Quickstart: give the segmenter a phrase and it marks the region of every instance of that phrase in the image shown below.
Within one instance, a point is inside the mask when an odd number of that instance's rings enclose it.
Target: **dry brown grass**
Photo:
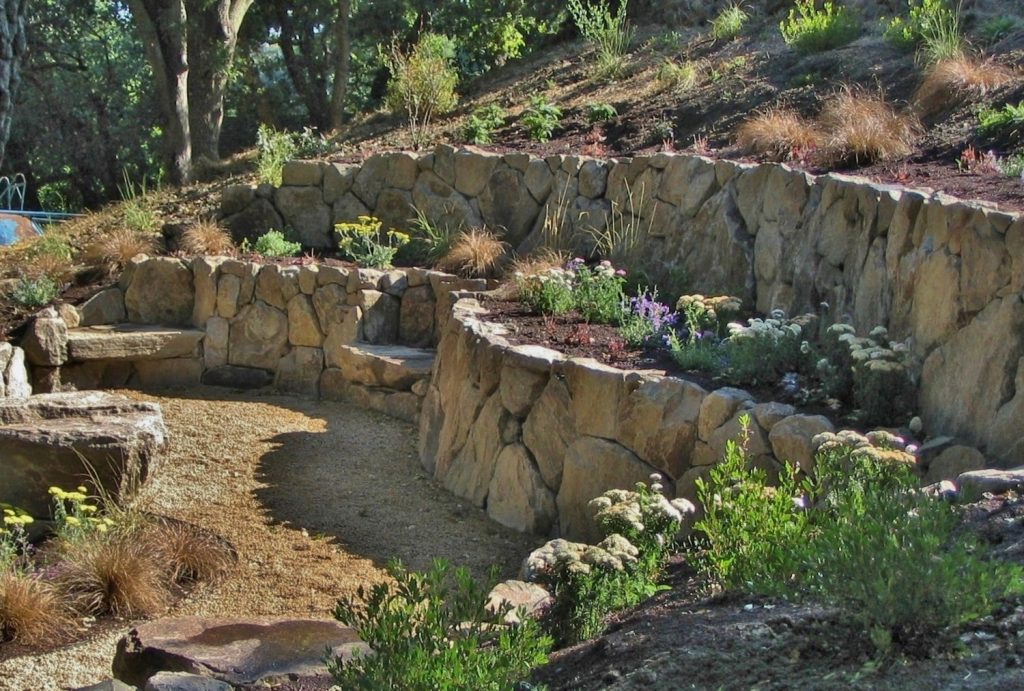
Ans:
[[[767,156],[776,160],[784,160],[797,158],[821,145],[823,137],[819,129],[810,121],[791,109],[783,108],[774,108],[750,117],[739,126],[735,136],[737,145],[748,154]]]
[[[94,615],[109,613],[123,617],[148,616],[164,610],[170,602],[170,594],[166,585],[166,573],[160,562],[160,555],[153,550],[150,544],[131,535],[94,534],[66,546],[57,584],[75,610]]]
[[[10,571],[0,574],[0,640],[13,640],[24,645],[41,645],[63,637],[68,627],[68,619],[58,594],[48,583],[23,573]]]
[[[1010,81],[1013,77],[1013,72],[1007,68],[987,60],[981,60],[973,56],[966,54],[942,60],[929,67],[913,97],[914,109],[922,116],[932,115],[957,105],[969,98],[983,95],[989,91]]]
[[[819,117],[819,125],[825,133],[824,145],[819,151],[819,158],[824,165],[853,164],[858,165],[907,157],[913,152],[915,141],[920,132],[920,125],[914,116],[897,112],[882,96],[851,88],[843,88],[827,100]]]
[[[508,274],[515,275],[520,274],[527,276],[543,272],[549,269],[564,267],[570,258],[570,253],[563,251],[541,246],[526,256],[516,257],[511,263]],[[503,281],[496,292],[500,299],[515,299],[518,295],[518,286],[515,280]]]
[[[479,278],[498,277],[504,264],[508,244],[502,241],[491,231],[480,228],[473,228],[460,234],[456,239],[449,250],[438,263],[438,268],[465,277]]]
[[[185,252],[191,255],[230,255],[234,253],[235,247],[231,237],[227,230],[214,220],[210,219],[205,219],[192,224],[184,233],[182,239],[182,245]]]
[[[110,231],[86,247],[85,258],[87,262],[93,265],[105,266],[112,270],[126,266],[131,259],[140,254],[148,254],[154,252],[156,247],[156,238],[131,229],[126,227],[120,227]]]
[[[238,557],[226,542],[214,534],[186,522],[158,518],[143,530],[141,540],[151,548],[173,583],[221,580],[235,565]]]

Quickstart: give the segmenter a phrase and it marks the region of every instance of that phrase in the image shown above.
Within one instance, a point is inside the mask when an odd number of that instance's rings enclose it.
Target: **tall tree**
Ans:
[[[329,112],[330,116],[330,128],[336,131],[341,129],[344,121],[344,114],[347,98],[352,49],[350,31],[351,0],[339,0],[337,17],[334,26],[334,39],[335,49],[334,72],[332,83],[332,93]]]
[[[25,18],[28,0],[0,0],[0,165],[2,165],[10,132],[14,105],[14,95],[20,81],[20,67],[26,51]]]

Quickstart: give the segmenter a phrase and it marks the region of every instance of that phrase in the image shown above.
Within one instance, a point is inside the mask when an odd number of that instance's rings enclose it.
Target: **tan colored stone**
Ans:
[[[715,390],[707,395],[702,402],[698,422],[698,438],[703,441],[709,441],[713,432],[729,420],[742,405],[753,402],[752,396],[744,390],[728,387]]]
[[[358,305],[362,313],[361,326],[362,339],[369,343],[378,344],[394,343],[398,340],[400,309],[400,303],[398,299],[376,290],[360,290],[358,294]]]
[[[366,159],[359,168],[355,175],[351,191],[361,202],[371,209],[376,208],[378,196],[387,182],[389,162],[386,157],[377,155]]]
[[[326,360],[329,367],[340,367],[341,353],[342,348],[358,342],[361,314],[358,307],[345,306],[337,312],[340,320],[330,324],[323,343]]]
[[[355,293],[361,290],[376,290],[385,274],[384,272],[376,269],[366,268],[358,268],[349,272],[349,278],[347,286],[348,293]]]
[[[409,392],[401,391],[385,396],[383,408],[380,411],[390,416],[414,424],[418,423],[420,412],[422,405],[421,398]]]
[[[288,302],[284,297],[282,289],[283,279],[281,269],[277,264],[269,264],[262,267],[257,276],[254,292],[254,296],[257,300],[261,300],[271,306],[283,311],[287,309]]]
[[[680,478],[690,464],[690,457],[696,440],[697,422],[703,400],[707,393],[701,386],[679,379],[663,378],[644,382],[624,400],[620,414],[618,441],[635,453],[644,461],[666,473],[672,479]]]
[[[199,384],[204,368],[202,359],[196,358],[175,358],[170,359],[138,361],[134,363],[137,385],[141,388],[174,388],[191,387]]]
[[[553,601],[550,594],[542,587],[536,584],[517,580],[509,580],[498,584],[489,592],[487,607],[490,612],[495,613],[505,608],[510,609],[504,618],[504,622],[513,625],[522,623],[519,613],[520,609],[527,618],[539,618],[545,610]]]
[[[285,223],[295,233],[295,239],[305,247],[328,248],[332,246],[333,214],[332,208],[324,202],[322,191],[319,187],[296,187],[279,187],[274,194],[274,203]]]
[[[24,398],[32,395],[32,389],[26,364],[25,352],[19,347],[12,347],[4,369],[3,378],[5,385],[7,398]]]
[[[454,157],[455,189],[462,194],[470,198],[479,196],[484,189],[496,167],[501,161],[501,156],[476,150],[464,150],[456,153]]]
[[[552,376],[527,417],[522,429],[522,439],[536,460],[538,468],[545,483],[551,490],[558,492],[562,479],[564,458],[566,450],[576,437],[573,419],[570,413],[570,396],[565,383],[560,377]]]
[[[564,360],[564,356],[549,349],[537,346],[516,346],[506,353],[501,372],[501,381],[499,386],[502,402],[506,409],[518,418],[525,418],[545,387],[553,364]]]
[[[698,515],[702,515],[702,508],[697,501],[697,480],[700,479],[706,481],[710,475],[712,469],[712,465],[696,465],[687,471],[677,483],[676,488],[676,497],[689,500],[697,507]]]
[[[775,424],[786,418],[796,414],[796,410],[792,405],[775,402],[768,402],[755,405],[750,411],[759,426],[767,432],[770,433]]]
[[[358,166],[347,164],[340,164],[334,163],[327,166],[324,171],[323,178],[323,196],[325,203],[332,205],[346,195],[351,188]]]
[[[29,363],[36,366],[57,367],[67,362],[68,352],[67,344],[68,336],[68,329],[66,324],[59,316],[54,308],[48,307],[40,311],[31,321],[22,340],[21,345]]]
[[[773,425],[768,435],[773,454],[778,461],[792,463],[808,474],[814,469],[815,455],[812,440],[815,435],[825,432],[835,432],[834,426],[828,418],[820,415],[806,415],[800,414],[788,417]]]
[[[497,522],[517,531],[545,535],[549,532],[557,517],[554,494],[548,489],[525,447],[521,444],[511,444],[502,449],[498,457],[487,495],[487,515]]]
[[[378,346],[366,344],[355,346],[341,346],[332,353],[333,361],[328,364],[337,366],[350,381],[368,386],[386,387],[392,389],[409,391],[416,382],[429,379],[434,360],[434,352],[400,346]]]
[[[924,484],[931,484],[946,480],[954,480],[965,473],[984,469],[986,464],[985,456],[975,448],[961,445],[954,445],[941,452],[930,464],[924,479]]]
[[[229,320],[219,317],[211,317],[206,323],[205,336],[203,344],[204,365],[208,370],[228,364],[230,328]]]
[[[479,196],[479,207],[484,222],[487,227],[504,229],[504,240],[513,247],[517,247],[525,240],[538,217],[541,207],[534,199],[523,180],[523,175],[513,170],[505,168],[496,170],[490,177]]]
[[[200,256],[192,259],[191,264],[195,295],[192,314],[192,325],[199,328],[203,327],[208,319],[216,314],[217,302],[217,273],[219,265],[224,261],[224,257],[212,257]]]
[[[306,295],[313,295],[317,286],[320,267],[314,264],[309,265],[304,265],[299,268],[297,279],[299,290]],[[289,299],[294,296],[288,296]]]
[[[279,362],[275,379],[275,388],[283,392],[295,394],[309,398],[318,398],[320,377],[324,367],[324,354],[320,348],[298,346],[291,349]]]
[[[216,311],[217,315],[229,319],[233,317],[238,313],[239,305],[239,298],[242,280],[240,277],[232,274],[222,274],[218,280],[218,284],[216,302]]]
[[[137,266],[125,294],[125,304],[129,322],[175,325],[185,325],[191,322],[195,294],[192,273],[182,260],[164,257],[150,258]]]
[[[80,317],[78,326],[88,326],[123,322],[127,315],[124,303],[124,296],[121,290],[115,286],[103,290],[90,298],[78,308]]]
[[[398,341],[401,343],[417,347],[425,347],[431,345],[434,341],[434,321],[435,303],[433,297],[433,292],[429,285],[420,285],[407,288],[401,298]]]
[[[962,501],[971,501],[980,497],[983,493],[1002,494],[1008,491],[1021,491],[1024,487],[1024,467],[1018,467],[1007,470],[988,469],[971,471],[961,474],[956,481]]]
[[[751,416],[744,411],[739,411],[733,417],[713,431],[708,441],[709,446],[717,462],[725,457],[728,441],[734,441],[738,443],[742,440],[743,432],[742,418],[746,415],[748,419],[748,437],[746,443],[746,450],[747,456],[753,463],[762,457],[771,456],[772,451],[767,435]]]
[[[264,303],[259,302],[245,306],[231,322],[230,331],[229,364],[263,369],[274,371],[288,348],[288,318],[284,313]]]
[[[323,181],[325,164],[319,162],[292,160],[285,163],[282,169],[282,186],[298,186],[319,187]]]
[[[492,395],[484,405],[475,421],[468,425],[469,433],[465,443],[454,458],[441,480],[446,489],[459,496],[470,500],[475,506],[484,507],[498,457],[502,449],[501,430],[509,413],[502,407],[499,395]]]
[[[325,265],[318,268],[317,283],[318,286],[339,285],[343,288],[347,286],[350,271],[346,268]]]
[[[595,360],[573,358],[566,361],[564,370],[572,402],[570,408],[578,434],[613,439],[618,437],[618,412],[621,400],[626,394],[626,375],[622,370],[599,363]]]
[[[290,345],[318,348],[323,344],[324,335],[319,325],[316,313],[311,298],[303,294],[295,295],[287,304],[288,324],[288,337]]]
[[[560,534],[563,538],[596,544],[602,538],[587,503],[609,489],[632,489],[637,482],[647,482],[655,469],[642,461],[630,451],[611,441],[582,435],[570,445],[566,453],[562,481],[556,502],[558,510]]]
[[[133,324],[115,324],[84,327],[68,331],[68,353],[70,360],[75,362],[119,359],[136,361],[141,360],[154,360],[196,356],[199,344],[204,337],[204,331]]]
[[[1012,462],[1016,459],[1024,458],[1024,427],[1021,423],[1024,418],[1024,356],[1017,363],[1014,384],[1014,396],[1000,407],[988,430],[988,442],[987,446],[989,454],[999,459],[1004,463]]]

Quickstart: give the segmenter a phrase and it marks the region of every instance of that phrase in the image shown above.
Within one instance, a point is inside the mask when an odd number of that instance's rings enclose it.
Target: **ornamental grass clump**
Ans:
[[[738,126],[735,136],[736,144],[746,153],[768,157],[774,160],[797,160],[816,150],[822,144],[823,134],[816,125],[792,109],[782,108],[773,108],[766,111],[753,115]]]
[[[913,115],[899,112],[880,95],[871,94],[859,89],[842,88],[826,101],[819,117],[819,124],[825,136],[818,158],[826,165],[852,164],[859,165],[903,158],[911,154],[921,129],[920,124]]]
[[[475,278],[496,278],[501,272],[502,266],[505,261],[508,245],[493,232],[484,228],[472,228],[459,234],[452,243],[450,248],[438,262],[437,266],[440,270],[451,272],[464,277]]]
[[[59,595],[51,585],[32,574],[19,570],[0,570],[0,641],[14,641],[21,644],[33,646],[57,642],[63,639],[70,626],[70,622]]]
[[[526,677],[531,669],[546,662],[552,642],[535,620],[521,615],[515,624],[508,621],[511,607],[507,602],[495,607],[488,604],[488,594],[498,578],[492,572],[489,584],[479,585],[464,567],[452,570],[445,560],[435,559],[430,570],[424,573],[409,572],[397,561],[387,566],[391,581],[358,588],[355,596],[339,601],[333,615],[342,623],[352,627],[370,650],[357,651],[348,661],[336,656],[328,660],[328,669],[340,689],[402,689],[406,691],[435,691],[439,689],[470,689],[488,691],[505,691]]]

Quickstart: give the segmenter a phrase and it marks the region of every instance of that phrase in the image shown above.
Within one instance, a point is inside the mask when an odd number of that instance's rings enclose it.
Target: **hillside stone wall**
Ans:
[[[373,156],[360,165],[294,161],[284,169],[284,186],[278,189],[231,188],[224,195],[221,212],[237,234],[259,234],[267,228],[253,222],[262,209],[268,213],[261,223],[279,222],[293,227],[308,245],[330,246],[332,223],[370,212],[394,227],[405,227],[418,209],[435,223],[455,228],[484,225],[503,230],[506,240],[521,254],[553,239],[584,253],[592,247],[592,232],[632,224],[645,232],[639,260],[653,277],[683,270],[694,292],[741,294],[762,313],[780,308],[790,315],[819,310],[823,302],[836,319],[848,321],[862,333],[882,324],[894,340],[908,340],[920,364],[919,406],[929,435],[950,434],[984,448],[990,457],[1008,465],[1024,457],[1024,218],[984,205],[839,175],[814,176],[777,164],[755,165],[665,153],[628,159],[598,160],[572,156],[536,157],[440,146],[426,154],[390,153]]]
[[[541,346],[510,346],[502,326],[479,320],[480,305],[469,296],[457,302],[444,332],[420,421],[419,451],[422,464],[448,490],[486,509],[492,519],[517,530],[591,541],[598,537],[587,502],[609,489],[629,488],[659,472],[668,491],[695,500],[695,485],[724,455],[727,442],[740,436],[742,416],[750,418],[748,452],[752,462],[777,478],[782,458],[809,471],[813,462],[812,440],[818,433],[835,431],[831,421],[821,416],[801,414],[790,405],[771,402],[757,403],[747,391],[731,388],[708,391],[697,384],[651,371],[623,371],[589,359],[569,358]]]

